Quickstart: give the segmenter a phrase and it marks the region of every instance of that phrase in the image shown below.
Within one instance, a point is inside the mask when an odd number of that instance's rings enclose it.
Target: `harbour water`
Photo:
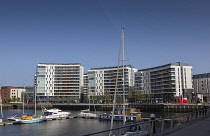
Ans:
[[[71,118],[69,119],[46,121],[40,123],[30,124],[18,124],[12,125],[0,126],[0,136],[80,136],[86,134],[100,131],[105,130],[110,128],[110,121],[102,121],[98,119],[91,119],[75,118]],[[18,112],[23,112],[20,110],[3,110],[4,119]],[[177,113],[155,113],[157,118],[158,117],[165,117],[176,114]],[[122,122],[120,121],[114,121],[114,127],[118,127],[122,126]],[[147,112],[143,112],[142,115],[143,117],[148,118],[151,113]],[[76,116],[80,111],[70,111],[72,114],[72,116]],[[25,113],[29,113],[33,114],[33,110],[25,110]],[[41,110],[37,110],[37,115],[41,115],[42,114]],[[96,113],[100,115],[105,112],[101,111]]]

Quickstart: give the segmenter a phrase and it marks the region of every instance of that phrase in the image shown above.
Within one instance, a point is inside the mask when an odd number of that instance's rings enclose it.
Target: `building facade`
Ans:
[[[82,89],[81,102],[86,102],[87,104],[89,100],[88,99],[88,76],[86,72],[83,76],[83,85]]]
[[[9,102],[7,100],[11,98],[11,89],[14,89],[16,87],[12,86],[1,86],[0,92],[1,98],[4,102]]]
[[[193,85],[194,89],[192,93],[193,97],[194,95],[194,100],[198,101],[197,100],[200,99],[199,101],[202,102],[209,102],[210,100],[210,73],[203,73],[205,74],[201,74],[193,75]]]
[[[10,92],[10,98],[13,99],[19,99],[19,101],[20,101],[24,100],[22,99],[24,94],[26,91],[26,89],[22,88],[13,88],[15,89],[11,89]]]
[[[175,101],[176,98],[185,97],[186,97],[188,91],[189,91],[193,89],[192,84],[192,66],[182,63],[178,62],[176,63],[172,63],[156,67],[146,69],[138,70],[139,71],[135,73],[135,90],[140,92],[148,96],[150,100],[154,100],[155,101],[160,99],[164,102],[171,102]]]
[[[82,88],[83,84],[83,80],[84,68],[78,63],[39,63],[37,66],[37,70],[35,74],[35,89],[38,97],[41,98],[59,98],[59,99],[75,101],[79,102],[81,95]]]
[[[118,67],[113,67],[93,68],[89,70],[88,71],[88,92],[89,96],[96,96],[103,97],[103,95],[105,99],[113,99],[114,94],[115,90],[116,89],[118,100],[121,100],[122,102],[123,93],[123,89],[124,87],[125,93],[125,98],[128,98],[129,93],[134,86],[134,73],[137,72],[137,69],[132,67],[131,65],[127,65],[123,68],[121,65],[118,69]],[[124,82],[123,81],[123,74],[124,76]],[[123,86],[123,82],[124,84],[124,86]],[[124,74],[123,73],[124,70]]]

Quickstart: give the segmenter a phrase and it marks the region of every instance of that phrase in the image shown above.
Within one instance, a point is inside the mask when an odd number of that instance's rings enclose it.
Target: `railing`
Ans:
[[[210,117],[210,109],[203,109],[205,110],[201,110],[177,115],[164,118],[156,118],[156,119],[143,122],[139,121],[140,122],[131,122],[128,124],[124,126],[112,129],[102,131],[93,133],[90,133],[82,136],[85,136],[129,136],[152,136],[166,134],[171,132],[171,131],[176,129],[179,128],[179,127],[189,123],[193,123],[193,121]]]

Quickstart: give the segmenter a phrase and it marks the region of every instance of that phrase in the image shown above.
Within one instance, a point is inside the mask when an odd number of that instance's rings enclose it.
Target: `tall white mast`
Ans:
[[[124,57],[124,28],[125,30],[124,26],[122,29],[121,42],[122,57],[122,61],[123,73],[122,82],[123,80],[122,84],[123,88],[123,124],[124,126],[126,121],[125,112],[125,82],[124,67],[124,60],[125,62]]]
[[[118,63],[117,74],[116,79],[115,90],[114,94],[113,107],[112,113],[111,124],[110,129],[114,128],[113,127],[113,124],[114,114],[116,103],[116,95],[118,83],[118,78],[120,65],[120,61],[122,61],[123,74],[122,77],[123,75],[122,79],[123,93],[123,124],[125,125],[126,118],[125,117],[125,98],[124,83],[124,29],[126,28],[122,27],[121,39],[120,46],[120,50],[118,58]],[[113,135],[112,134],[112,131],[111,130],[109,136]]]
[[[0,96],[0,102],[1,114],[2,120],[1,118],[0,122],[2,122],[3,116],[2,106],[2,102],[1,93]]]
[[[23,109],[23,115],[24,113],[24,97],[25,85],[24,86],[24,90],[22,92],[22,97]]]
[[[34,115],[36,116],[36,96],[37,90],[36,92],[37,88],[37,82],[35,85],[34,97],[35,105],[34,103],[35,107],[35,111]]]

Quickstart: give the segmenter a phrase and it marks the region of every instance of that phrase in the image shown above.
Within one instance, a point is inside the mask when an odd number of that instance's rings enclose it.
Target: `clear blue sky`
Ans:
[[[0,60],[0,86],[8,85],[13,86],[33,85],[33,77],[38,63],[80,63],[85,68],[85,72],[91,68],[110,66],[117,66],[118,56],[120,41],[121,27],[125,25],[125,43],[126,49],[125,53],[126,59],[130,59],[130,64],[139,69],[149,68],[175,62],[182,62],[193,66],[193,74],[207,73],[210,72],[210,0],[0,0],[0,49],[1,53]]]

